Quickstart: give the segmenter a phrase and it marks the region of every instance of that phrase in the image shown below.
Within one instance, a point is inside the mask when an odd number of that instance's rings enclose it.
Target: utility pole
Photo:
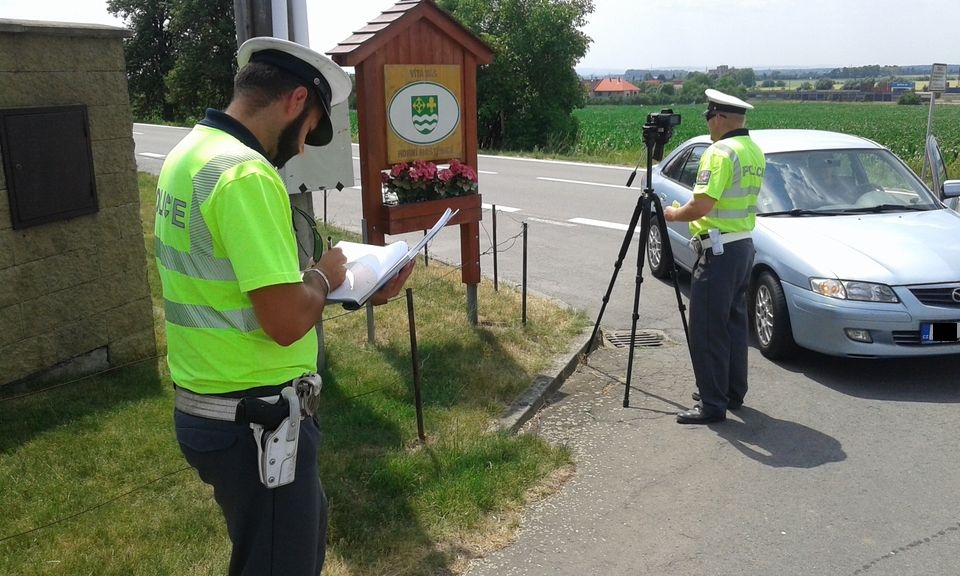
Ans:
[[[259,36],[273,36],[273,24],[271,4],[270,0],[234,0],[234,7],[237,35],[237,47],[249,38]]]
[[[245,41],[253,37],[267,36],[287,39],[308,46],[305,0],[234,0],[234,8],[238,47]],[[288,182],[288,192],[291,208],[304,212],[314,221],[313,193],[302,183],[299,190],[290,190]],[[312,229],[301,219],[297,219],[295,230],[298,245],[313,248],[313,243],[322,239],[315,239]],[[318,338],[318,370],[323,371],[325,360],[322,320],[315,325]],[[305,268],[310,254],[298,253],[300,268]],[[280,169],[286,183],[286,170]]]
[[[233,10],[237,28],[237,46],[256,36],[271,36],[310,46],[307,36],[306,5],[305,0],[233,0]],[[301,210],[315,219],[313,204],[313,192],[306,186],[301,184],[300,189],[287,178],[289,168],[297,164],[297,160],[292,158],[285,169],[279,170],[287,184],[287,191],[290,195],[290,205]],[[313,232],[302,219],[296,218],[297,243],[309,249],[313,247]],[[309,255],[299,254],[300,268],[306,268]]]
[[[309,45],[306,36],[306,15],[297,10],[296,0],[293,7],[283,0],[234,0],[234,7],[238,46],[249,38],[261,36],[270,36],[294,41],[304,45]],[[291,207],[300,209],[314,219],[313,195],[311,191],[289,190]],[[299,222],[296,226],[298,245],[312,247],[314,240],[312,231],[306,226],[306,222]],[[305,268],[309,255],[299,254],[301,268]],[[303,23],[289,22],[291,11],[293,16],[303,20]],[[295,34],[300,33],[303,37],[287,38],[290,32]],[[277,28],[281,29],[278,34]],[[283,169],[280,173],[285,174]]]

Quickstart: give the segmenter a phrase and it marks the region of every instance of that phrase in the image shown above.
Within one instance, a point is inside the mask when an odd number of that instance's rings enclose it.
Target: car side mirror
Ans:
[[[948,180],[943,183],[942,198],[953,198],[960,197],[960,180]]]

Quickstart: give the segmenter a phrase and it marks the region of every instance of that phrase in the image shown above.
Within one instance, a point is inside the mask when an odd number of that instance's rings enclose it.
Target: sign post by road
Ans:
[[[934,102],[938,93],[944,92],[946,88],[946,76],[947,64],[935,63],[932,66],[931,76],[929,84],[930,99],[927,128],[924,142],[928,141],[930,137],[932,128],[932,121],[934,106]],[[928,160],[926,155],[924,155],[922,163],[921,179],[925,179]]]
[[[467,316],[472,325],[478,324],[477,289],[480,279],[479,223],[482,216],[479,194],[391,206],[383,204],[382,173],[399,161],[456,159],[474,168],[477,164],[477,122],[476,81],[477,67],[492,62],[493,50],[431,0],[399,2],[371,23],[327,52],[337,64],[355,68],[363,216],[369,244],[383,245],[385,235],[428,229],[446,208],[458,208],[459,212],[448,224],[460,224],[461,244],[461,276],[467,292]]]

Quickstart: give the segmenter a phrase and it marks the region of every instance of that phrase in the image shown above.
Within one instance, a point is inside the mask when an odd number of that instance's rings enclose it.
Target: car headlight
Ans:
[[[816,293],[829,297],[847,300],[892,303],[896,303],[900,300],[888,285],[866,282],[819,278],[811,278],[810,282],[811,288]]]

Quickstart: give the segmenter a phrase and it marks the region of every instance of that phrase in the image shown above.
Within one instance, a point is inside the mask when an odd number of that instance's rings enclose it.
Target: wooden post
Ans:
[[[419,357],[417,344],[413,294],[412,288],[406,288],[405,292],[407,305],[411,350],[411,358],[413,375],[415,408],[417,424],[418,437],[421,442],[425,442],[425,437],[423,415],[423,406],[421,392],[421,376],[419,366]]]

